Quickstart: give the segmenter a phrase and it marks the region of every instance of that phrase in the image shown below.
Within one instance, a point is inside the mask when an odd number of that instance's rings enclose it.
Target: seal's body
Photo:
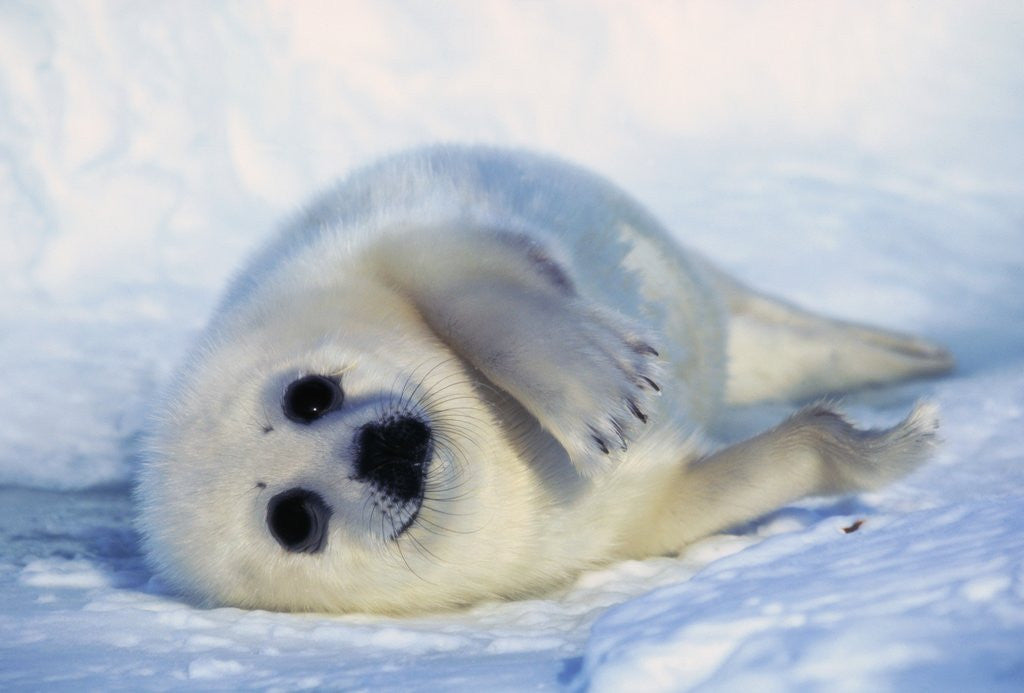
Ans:
[[[890,431],[859,431],[825,406],[806,407],[776,429],[709,455],[701,434],[723,404],[794,398],[946,370],[952,365],[947,352],[921,340],[818,317],[751,291],[682,248],[639,206],[610,184],[563,163],[523,153],[473,148],[433,148],[398,156],[361,171],[319,200],[253,260],[236,280],[158,412],[137,491],[144,542],[154,565],[174,587],[206,603],[277,609],[406,613],[534,594],[567,581],[588,566],[679,550],[694,539],[762,514],[801,496],[869,489],[908,472],[928,454],[937,424],[933,409],[923,405]]]

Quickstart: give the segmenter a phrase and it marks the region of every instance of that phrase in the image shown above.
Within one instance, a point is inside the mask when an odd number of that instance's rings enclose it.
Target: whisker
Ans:
[[[415,535],[411,533],[407,533],[408,538],[418,549],[421,553],[424,552],[430,556],[439,564],[445,563],[435,554],[424,546]]]

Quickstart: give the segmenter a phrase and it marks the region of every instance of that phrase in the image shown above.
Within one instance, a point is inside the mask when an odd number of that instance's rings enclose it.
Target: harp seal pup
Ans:
[[[167,585],[199,603],[269,609],[406,614],[534,595],[566,583],[590,566],[678,551],[696,539],[763,514],[802,496],[872,489],[907,473],[926,458],[939,425],[933,406],[920,405],[890,430],[858,430],[827,404],[812,405],[750,440],[717,450],[705,443],[705,428],[725,404],[799,398],[950,369],[950,354],[924,340],[819,317],[750,290],[683,248],[640,206],[611,184],[571,165],[534,154],[485,148],[437,147],[401,154],[356,172],[297,217],[236,278],[157,409],[136,491],[145,552]]]

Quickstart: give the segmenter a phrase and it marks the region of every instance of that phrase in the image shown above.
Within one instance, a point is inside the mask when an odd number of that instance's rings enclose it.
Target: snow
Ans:
[[[1024,690],[1024,147],[1024,11],[1018,3],[649,3],[353,2],[341,3],[0,3],[0,622],[0,689],[212,688],[690,690]],[[438,140],[480,141],[552,151],[602,172],[641,200],[685,241],[749,283],[830,314],[929,335],[953,348],[961,367],[950,377],[850,395],[845,408],[865,425],[891,424],[919,397],[941,406],[945,445],[931,464],[891,488],[854,498],[805,500],[746,527],[702,541],[681,557],[618,564],[586,575],[558,594],[415,619],[285,614],[197,608],[169,595],[143,564],[131,521],[130,485],[146,410],[237,265],[280,220],[336,175],[399,147]],[[768,405],[732,412],[715,432],[725,441],[778,421],[790,408]]]

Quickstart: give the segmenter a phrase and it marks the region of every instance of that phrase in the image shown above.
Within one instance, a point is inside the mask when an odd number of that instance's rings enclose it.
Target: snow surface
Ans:
[[[246,688],[681,690],[1024,690],[1024,41],[1024,8],[1018,3],[617,3],[613,2],[23,3],[0,2],[0,685],[2,689]],[[145,410],[244,255],[310,194],[353,166],[403,146],[439,140],[480,141],[549,150],[603,172],[643,201],[684,240],[748,282],[830,314],[930,335],[953,348],[961,367],[950,377],[852,395],[845,405],[864,424],[890,424],[921,396],[940,403],[946,444],[931,464],[890,489],[854,498],[803,501],[748,527],[702,541],[681,557],[623,563],[588,574],[560,594],[417,619],[278,614],[192,607],[167,594],[139,556],[129,492]],[[732,412],[716,432],[724,440],[746,435],[786,415],[778,404]]]

